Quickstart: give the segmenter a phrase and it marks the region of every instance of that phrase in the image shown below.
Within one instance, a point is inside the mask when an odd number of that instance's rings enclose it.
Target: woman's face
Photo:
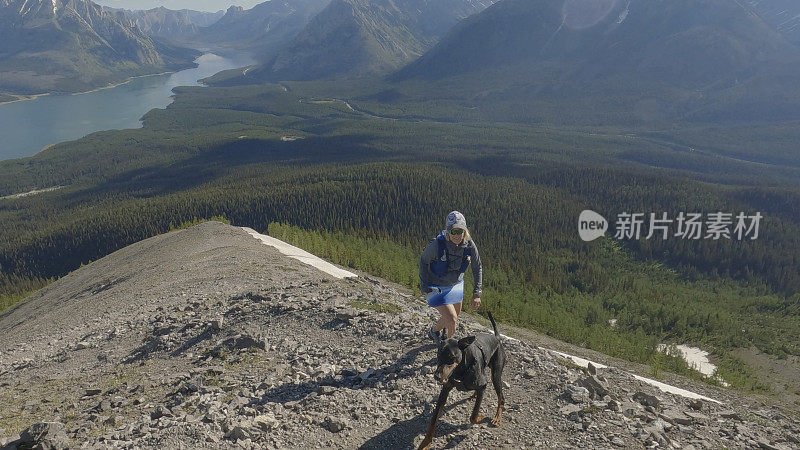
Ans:
[[[451,232],[459,229],[454,229],[447,233],[449,237],[450,240],[455,244],[459,244],[463,241],[464,235],[463,231],[462,229],[460,234],[454,234]]]

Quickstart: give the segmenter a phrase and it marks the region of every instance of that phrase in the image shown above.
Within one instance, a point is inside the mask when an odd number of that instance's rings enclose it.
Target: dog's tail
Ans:
[[[500,334],[498,330],[497,325],[493,316],[491,312],[488,312],[488,315],[490,320],[496,337],[500,337]]]

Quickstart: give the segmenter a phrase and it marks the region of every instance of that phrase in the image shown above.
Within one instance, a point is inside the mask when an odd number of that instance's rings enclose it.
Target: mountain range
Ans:
[[[203,27],[207,27],[218,21],[225,13],[221,10],[213,13],[186,9],[178,10],[172,10],[162,7],[145,10],[129,10],[104,7],[109,11],[120,15],[125,21],[129,21],[148,36],[182,42],[193,36]]]
[[[291,80],[305,80],[381,74],[395,70],[419,57],[453,26],[461,20],[482,10],[493,2],[485,0],[444,0],[433,2],[422,0],[332,0],[293,40],[278,50],[274,58],[262,67],[252,73],[251,78]]]
[[[33,94],[48,92],[73,92],[87,90],[121,81],[131,76],[149,74],[191,67],[198,52],[154,40],[141,30],[119,16],[88,0],[0,0],[0,63],[0,89],[14,93]]]
[[[421,0],[332,0],[295,37],[263,52],[260,67],[208,79],[211,84],[251,84],[266,81],[310,80],[389,76],[384,92],[393,92],[394,103],[434,96],[485,112],[484,119],[581,124],[651,124],[670,120],[737,121],[759,118],[800,118],[800,106],[793,100],[800,92],[794,78],[800,67],[800,50],[793,35],[800,8],[781,0],[713,0],[654,2],[639,0],[503,0],[499,2],[456,0],[429,3]],[[229,11],[228,29],[237,20]]]
[[[197,31],[193,38],[200,43],[250,51],[258,61],[266,61],[272,58],[276,50],[291,41],[309,22],[317,14],[324,9],[330,0],[276,0],[264,2],[246,10],[239,6],[231,6],[218,21]]]
[[[480,15],[462,23],[433,49],[401,72],[401,76],[431,78],[453,75],[511,65],[548,66],[559,68],[559,78],[565,75],[570,79],[590,81],[616,76],[661,82],[680,87],[703,89],[713,85],[748,76],[757,71],[759,66],[798,60],[797,49],[782,41],[777,33],[752,16],[734,2],[727,0],[674,0],[667,4],[644,1],[610,1],[607,8],[590,12],[577,7],[573,10],[563,9],[561,0],[504,0]]]
[[[649,98],[659,111],[655,115],[675,118],[690,113],[708,121],[724,115],[741,118],[770,113],[773,101],[778,100],[784,113],[797,115],[800,111],[780,99],[788,92],[795,91],[794,75],[800,66],[800,51],[744,4],[728,0],[677,0],[665,2],[611,0],[593,3],[597,8],[585,8],[582,0],[504,0],[456,25],[435,47],[392,76],[397,81],[415,79],[440,80],[469,75],[473,86],[467,95],[491,92],[494,100],[518,102],[545,101],[557,108],[606,110],[617,108],[632,111],[643,98]]]
[[[496,100],[595,98],[610,104],[622,97],[650,97],[660,105],[658,116],[693,113],[719,115],[719,102],[742,113],[761,101],[756,110],[763,112],[766,99],[779,101],[781,113],[794,111],[791,102],[781,101],[780,92],[794,90],[793,75],[800,66],[798,23],[800,8],[784,0],[715,0],[656,2],[637,0],[504,0],[496,3],[490,0],[270,0],[247,10],[233,5],[224,14],[157,8],[141,12],[100,7],[88,0],[0,0],[0,36],[7,44],[0,52],[0,90],[19,93],[86,90],[130,76],[186,67],[195,53],[165,42],[180,42],[184,46],[250,51],[261,65],[249,71],[233,71],[233,80],[224,76],[226,84],[245,84],[265,81],[335,79],[392,74],[391,81],[438,80],[464,76],[471,78],[462,92],[485,95],[490,90]]]
[[[800,2],[792,0],[747,0],[747,4],[751,7],[756,14],[786,37],[786,39],[795,44],[800,44]]]

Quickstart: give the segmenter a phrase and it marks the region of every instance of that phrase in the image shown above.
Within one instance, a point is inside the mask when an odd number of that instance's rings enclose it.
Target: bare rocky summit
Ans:
[[[432,376],[435,348],[425,333],[436,313],[402,287],[368,276],[338,280],[264,245],[240,228],[211,222],[142,241],[71,273],[0,317],[0,447],[86,448],[412,448],[420,443],[439,389]],[[433,443],[434,448],[797,448],[800,444],[800,420],[794,415],[751,397],[683,380],[684,387],[696,388],[724,403],[718,404],[667,394],[616,368],[582,370],[534,344],[531,334],[500,324],[501,332],[521,337],[504,341],[509,357],[505,375],[507,407],[501,428],[490,427],[488,419],[474,426],[467,421],[472,406],[468,393],[452,394]],[[486,329],[477,319],[465,316],[459,336]],[[497,401],[490,388],[483,403],[487,417]]]

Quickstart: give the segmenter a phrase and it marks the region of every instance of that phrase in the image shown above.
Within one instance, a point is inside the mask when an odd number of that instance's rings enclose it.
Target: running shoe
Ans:
[[[439,333],[434,331],[432,327],[431,329],[430,327],[428,335],[434,342],[437,346],[441,344],[441,338]]]

